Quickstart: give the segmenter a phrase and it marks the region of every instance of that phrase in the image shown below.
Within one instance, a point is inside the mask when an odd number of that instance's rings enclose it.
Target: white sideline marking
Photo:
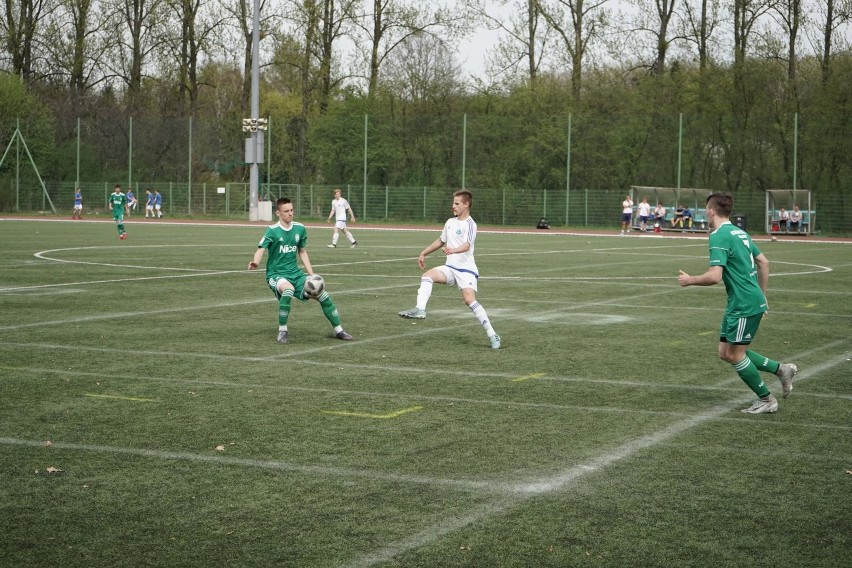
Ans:
[[[465,517],[447,519],[372,552],[356,557],[344,565],[350,568],[362,568],[389,561],[401,553],[420,548],[469,525],[522,504],[534,497],[567,489],[584,477],[630,457],[641,451],[654,447],[682,433],[720,417],[742,404],[742,398],[737,398],[698,414],[670,425],[655,433],[632,440],[609,452],[603,453],[583,464],[577,465],[540,480],[519,484],[520,495],[507,497],[476,507]],[[845,363],[850,354],[846,353],[811,369],[802,378],[810,377],[839,364]],[[760,420],[761,416],[753,419]]]
[[[261,460],[184,452],[176,452],[138,448],[131,448],[52,441],[50,448],[45,451],[65,450],[140,456],[158,459],[210,463],[225,466],[240,466],[270,470],[289,471],[310,475],[324,475],[351,478],[363,478],[375,481],[428,485],[446,487],[467,491],[480,491],[501,493],[515,491],[515,485],[508,483],[486,481],[462,480],[390,473],[366,469],[344,468],[326,466],[304,465],[274,460]],[[28,440],[0,437],[0,445],[44,448],[44,441]]]

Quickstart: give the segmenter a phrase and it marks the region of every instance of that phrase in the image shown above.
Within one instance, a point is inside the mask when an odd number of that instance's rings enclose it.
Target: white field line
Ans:
[[[598,238],[625,238],[614,232],[605,234],[584,232],[573,232],[556,228],[549,230],[530,229],[524,230],[480,227],[477,233],[506,234],[524,236],[538,236],[548,238],[571,237]],[[243,221],[221,222],[188,221],[174,222],[160,219],[155,223],[150,223],[145,226],[165,226],[172,225],[184,227],[189,226],[247,228],[262,230],[269,224]],[[698,240],[707,242],[707,233],[662,233],[641,235],[637,234],[630,235],[629,238],[647,240]],[[0,221],[63,223],[90,223],[113,224],[112,219],[96,219],[88,218],[80,220],[57,218],[23,218],[11,216],[7,217],[0,216]],[[373,227],[360,225],[356,228],[360,231],[393,232],[422,232],[435,234],[440,232],[440,227]],[[849,245],[852,241],[823,240],[812,236],[784,238],[781,243]],[[327,230],[329,225],[306,223],[307,228]],[[771,242],[768,236],[756,237],[759,242]]]
[[[131,448],[52,441],[48,451],[63,450],[138,456],[161,460],[174,460],[230,466],[256,468],[300,473],[308,476],[321,475],[348,478],[357,478],[392,483],[413,484],[437,486],[467,491],[480,491],[501,493],[511,492],[515,489],[512,484],[489,481],[457,480],[435,477],[397,474],[359,468],[347,468],[296,464],[284,461],[247,459],[213,454],[213,447],[210,455],[185,452],[177,452],[139,448]],[[44,448],[45,441],[28,440],[0,437],[0,445]]]
[[[379,337],[360,339],[355,342],[338,342],[331,345],[299,350],[289,350],[274,356],[233,356],[214,354],[162,351],[129,350],[110,348],[38,343],[0,342],[0,345],[25,346],[48,349],[71,349],[111,353],[122,353],[128,355],[145,355],[172,356],[221,360],[250,361],[273,361],[321,352],[326,353],[330,350],[395,340],[402,336],[408,337],[443,332],[447,328],[439,327]],[[132,312],[117,314],[105,314],[72,319],[59,322],[54,320],[0,327],[0,331],[12,331],[25,328],[71,324],[81,321],[96,321],[140,316],[198,309],[211,309],[197,306],[190,306],[181,308],[141,312]],[[630,301],[645,298],[651,295],[669,294],[678,288],[672,288],[661,291],[635,295],[597,302],[577,304],[567,307],[566,310],[576,310],[593,306],[606,305],[612,302]],[[259,303],[265,300],[253,300],[234,303],[233,305],[239,305]],[[391,286],[386,288],[396,288],[408,286],[408,284]],[[475,320],[471,320],[470,327],[478,324]],[[218,307],[225,307],[232,304],[219,304]],[[377,290],[379,288],[371,288],[363,291]],[[358,291],[348,291],[344,293],[355,293]]]
[[[425,395],[420,393],[372,391],[346,389],[310,387],[276,383],[245,383],[222,380],[189,379],[94,372],[26,366],[1,365],[0,369],[34,374],[51,375],[137,382],[147,382],[178,385],[205,386],[238,390],[269,390],[335,396],[400,399],[441,403],[521,407],[533,409],[620,413],[626,412],[653,415],[685,416],[689,413],[673,411],[648,411],[617,407],[599,407],[520,401],[509,399],[488,399],[441,395]],[[743,393],[743,387],[737,386],[735,380],[725,380],[733,386],[714,386],[699,384],[670,384],[654,382],[626,381],[552,375],[545,375],[536,379],[542,381],[613,386],[617,388],[640,388],[666,390],[711,391],[734,393]],[[405,374],[452,376],[466,378],[493,378],[507,380],[517,378],[517,373],[472,372],[444,369],[349,364],[320,361],[300,360],[293,362],[290,371],[300,365],[341,368],[351,370],[386,371]],[[852,400],[852,395],[801,392],[797,391],[797,397]]]
[[[62,320],[49,320],[12,325],[0,326],[0,331],[12,331],[20,329],[38,327],[51,327],[57,325],[63,325],[120,319],[152,316],[180,312],[203,311],[264,303],[271,304],[274,300],[270,294],[265,297],[251,300],[241,300],[211,304],[198,304],[154,310],[100,314]],[[389,286],[374,287],[336,292],[334,296],[352,294],[372,293],[378,291],[411,287],[411,284],[398,284]],[[166,276],[153,278],[171,278],[189,276],[184,274],[183,276]],[[142,278],[143,281],[152,278]],[[190,276],[200,276],[194,274]]]
[[[509,499],[503,498],[479,508],[479,512],[466,516],[467,523],[459,525],[454,522],[442,523],[437,530],[429,530],[420,533],[409,543],[421,546],[447,533],[448,528],[458,529],[483,518],[482,513],[493,514],[522,503],[535,496],[568,488],[574,481],[643,450],[657,445],[680,433],[713,419],[722,419],[724,414],[742,403],[741,397],[697,415],[678,413],[652,413],[686,418],[655,433],[641,437],[583,463],[549,476],[528,481],[514,482],[487,480],[470,480],[397,474],[359,468],[344,468],[297,464],[275,460],[257,460],[219,455],[108,446],[51,441],[51,451],[62,450],[131,455],[156,459],[188,461],[195,463],[212,463],[224,466],[235,466],[297,472],[307,475],[323,475],[347,478],[359,478],[385,482],[436,486],[466,491],[482,491],[490,494],[509,495]],[[44,448],[45,441],[0,437],[0,445]],[[540,404],[508,403],[504,401],[479,401],[449,398],[462,402],[494,403],[514,406],[555,408],[561,410],[576,410],[576,407]],[[813,368],[808,378],[847,360],[849,352]],[[172,382],[222,385],[222,382],[166,380]],[[269,388],[269,385],[245,385],[241,388]],[[61,374],[98,375],[94,373],[64,372]],[[395,550],[393,556],[402,551],[398,546],[386,550]],[[422,398],[448,400],[443,397],[421,397]],[[429,540],[423,540],[423,534],[430,535]],[[745,418],[737,422],[748,422]],[[312,389],[290,389],[295,390],[316,390]],[[376,394],[352,392],[360,394]]]
[[[519,251],[505,251],[494,253],[480,253],[479,256],[499,257],[506,256],[519,256],[561,254],[585,254],[597,252],[611,254],[624,254],[634,258],[638,256],[647,256],[659,259],[659,253],[649,252],[653,249],[679,249],[685,246],[698,246],[678,244],[674,245],[646,246],[640,252],[631,247],[610,247],[591,249],[561,249],[531,252],[527,250]],[[117,248],[112,246],[91,246],[87,247],[73,247],[45,250],[34,253],[35,258],[62,263],[69,263],[143,269],[212,272],[208,270],[170,267],[152,267],[140,265],[129,265],[62,259],[49,256],[49,253],[72,251],[103,249],[112,249]],[[413,261],[415,257],[401,257],[390,259],[374,259],[370,260],[320,264],[316,267],[347,266],[354,266],[364,264],[378,264]],[[795,275],[825,272],[831,272],[831,268],[818,265],[780,261],[773,261],[776,263],[811,267],[818,270],[808,272],[776,273],[771,275],[778,276]],[[189,248],[208,247],[212,245],[201,245],[190,244],[173,246],[165,245],[135,245],[131,248],[167,248],[184,247]],[[641,259],[629,261],[600,263],[595,265],[586,265],[585,268],[589,268],[642,263]],[[698,255],[667,255],[667,258],[696,259],[704,259]],[[607,279],[615,279],[624,277],[597,277]],[[234,247],[243,245],[226,245],[216,247],[229,246]],[[565,268],[556,268],[551,270],[565,270]]]
[[[584,463],[567,468],[555,474],[531,481],[519,483],[516,487],[519,494],[501,498],[474,508],[466,515],[459,517],[450,517],[379,549],[354,558],[343,566],[350,568],[362,568],[390,561],[400,554],[426,546],[456,531],[523,504],[533,498],[573,488],[578,481],[590,474],[601,471],[616,463],[632,457],[642,451],[651,449],[683,433],[721,417],[742,404],[742,398],[737,398],[674,423],[654,433],[631,440],[612,450],[601,454]],[[810,369],[803,378],[814,376],[837,365],[845,363],[848,357],[848,353]],[[761,417],[753,417],[758,422]]]

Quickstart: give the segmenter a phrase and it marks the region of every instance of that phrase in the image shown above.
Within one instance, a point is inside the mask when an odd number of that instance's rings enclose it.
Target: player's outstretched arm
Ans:
[[[719,266],[711,266],[705,273],[699,276],[692,276],[681,270],[679,270],[678,280],[680,287],[694,286],[692,285],[703,286],[709,286],[714,285],[722,280],[723,267]]]
[[[418,264],[421,269],[425,269],[425,257],[435,251],[440,249],[444,246],[444,242],[439,238],[438,238],[421,252],[418,258]]]
[[[314,273],[309,257],[307,250],[304,248],[299,248],[298,253],[303,265],[305,272],[309,275],[315,274]]]
[[[264,248],[258,248],[255,253],[252,260],[248,265],[248,270],[253,270],[257,269],[262,258],[264,252]]]

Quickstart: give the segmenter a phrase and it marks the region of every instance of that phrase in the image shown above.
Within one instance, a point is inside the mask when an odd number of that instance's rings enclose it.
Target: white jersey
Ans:
[[[622,202],[623,212],[622,210],[623,214],[628,214],[632,213],[633,201],[628,199],[627,199]]]
[[[345,222],[347,219],[347,211],[349,208],[349,203],[345,198],[341,197],[332,200],[332,207],[335,212],[335,220]]]
[[[458,271],[471,273],[478,278],[479,274],[474,258],[474,248],[477,226],[472,217],[462,220],[454,217],[447,220],[442,231],[440,239],[451,249],[459,248],[466,243],[470,245],[467,251],[460,253],[447,254],[446,266]]]
[[[650,212],[651,208],[650,204],[646,202],[641,202],[638,206],[638,215],[641,217],[646,217],[650,216]]]

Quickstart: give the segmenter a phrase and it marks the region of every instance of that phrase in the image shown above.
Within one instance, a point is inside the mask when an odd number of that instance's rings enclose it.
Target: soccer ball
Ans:
[[[324,281],[322,277],[316,273],[307,277],[304,284],[304,295],[310,298],[317,299],[322,293],[324,289]]]

